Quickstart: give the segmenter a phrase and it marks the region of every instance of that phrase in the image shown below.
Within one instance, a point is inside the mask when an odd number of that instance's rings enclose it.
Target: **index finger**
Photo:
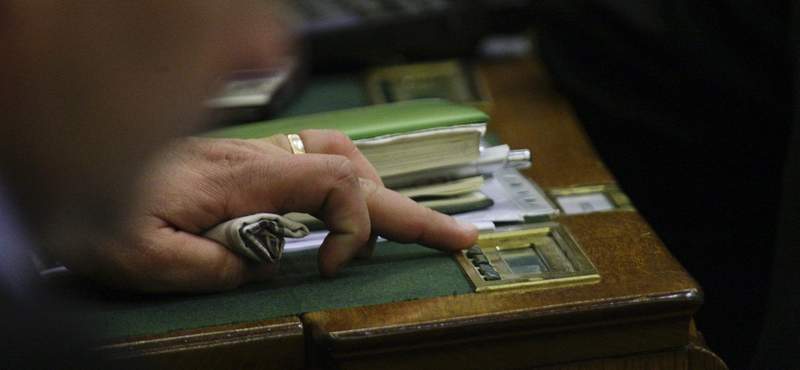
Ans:
[[[365,195],[373,232],[388,239],[400,242],[411,243],[416,243],[439,250],[450,251],[468,248],[474,245],[478,236],[478,231],[476,226],[435,211],[427,207],[421,205],[407,197],[368,180],[361,179],[361,188]]]

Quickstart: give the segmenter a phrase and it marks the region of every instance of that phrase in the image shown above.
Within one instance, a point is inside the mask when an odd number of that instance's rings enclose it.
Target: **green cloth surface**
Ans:
[[[53,278],[52,285],[80,305],[88,320],[96,325],[97,335],[101,340],[133,336],[165,333],[173,331],[300,315],[304,313],[401,301],[471,293],[473,289],[456,263],[448,253],[431,250],[417,245],[386,242],[378,244],[372,258],[352,261],[334,278],[321,278],[317,269],[316,250],[284,254],[279,275],[272,281],[247,285],[231,292],[201,295],[146,295],[120,292],[104,288],[71,275]]]
[[[73,275],[52,278],[48,283],[78,305],[90,323],[94,323],[98,339],[104,340],[133,336],[167,333],[178,330],[207,327],[299,315],[310,312],[469,293],[473,292],[472,287],[450,255],[418,246],[386,242],[379,244],[370,259],[352,261],[336,278],[328,279],[320,277],[317,267],[316,250],[283,254],[279,276],[268,282],[251,284],[227,293],[199,295],[147,295],[123,292],[103,287]],[[364,106],[369,105],[358,75],[331,75],[315,78],[278,117],[285,118]]]

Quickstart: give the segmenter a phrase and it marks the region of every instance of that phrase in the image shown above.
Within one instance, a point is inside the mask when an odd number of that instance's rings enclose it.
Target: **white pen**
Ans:
[[[490,147],[482,148],[479,159],[463,164],[436,168],[405,174],[389,176],[382,178],[385,186],[391,189],[399,189],[443,182],[477,176],[489,176],[496,171],[505,168],[511,168],[522,169],[531,166],[530,151],[526,149],[516,150],[511,150],[508,145],[498,145]]]

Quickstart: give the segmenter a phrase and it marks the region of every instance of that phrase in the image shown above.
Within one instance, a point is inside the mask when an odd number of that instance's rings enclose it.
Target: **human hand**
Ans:
[[[384,188],[376,172],[351,141],[341,131],[307,130],[300,133],[308,154],[294,156],[284,134],[258,140],[212,139],[191,138],[179,140],[172,144],[146,174],[132,227],[124,232],[99,232],[93,242],[83,250],[59,258],[68,268],[108,284],[143,291],[214,291],[231,289],[247,282],[267,279],[275,275],[278,265],[257,263],[234,253],[216,242],[199,236],[203,232],[226,220],[261,212],[280,214],[291,212],[309,213],[323,221],[330,232],[318,251],[318,265],[322,275],[332,277],[348,261],[358,256],[369,256],[377,234],[394,241],[416,243],[446,251],[472,246],[478,236],[475,227],[426,208],[395,192]]]

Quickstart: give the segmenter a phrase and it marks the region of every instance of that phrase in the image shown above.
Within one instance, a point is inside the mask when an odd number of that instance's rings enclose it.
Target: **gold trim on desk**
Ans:
[[[519,225],[502,228],[495,231],[481,234],[475,246],[467,250],[455,252],[454,257],[476,292],[541,285],[549,287],[569,285],[599,281],[600,277],[589,259],[563,226],[556,222]]]
[[[599,184],[582,185],[547,189],[545,192],[552,202],[561,210],[560,215],[568,216],[574,214],[616,211],[636,211],[628,196],[622,191],[616,183],[601,183]],[[576,211],[569,208],[573,204],[580,209]],[[566,203],[567,199],[576,201],[572,203]],[[599,200],[599,204],[595,203]]]
[[[486,81],[473,64],[466,61],[453,59],[438,61],[396,65],[374,68],[365,74],[364,87],[372,104],[379,104],[424,98],[439,98],[454,102],[473,106],[491,115],[493,104]]]

